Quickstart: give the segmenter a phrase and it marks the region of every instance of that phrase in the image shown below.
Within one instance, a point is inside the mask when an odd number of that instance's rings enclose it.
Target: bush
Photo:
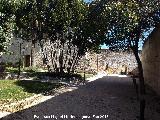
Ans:
[[[31,67],[24,67],[26,68],[21,68],[21,72],[26,72],[30,73],[39,72],[41,70],[39,68]],[[18,73],[18,66],[17,68],[13,67],[6,67],[6,72],[17,73]]]
[[[14,73],[18,73],[18,68],[8,67],[7,66],[5,71],[7,72]]]

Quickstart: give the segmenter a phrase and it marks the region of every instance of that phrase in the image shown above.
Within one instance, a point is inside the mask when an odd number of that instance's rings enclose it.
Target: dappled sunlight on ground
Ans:
[[[77,86],[71,86],[57,90],[54,94],[49,96],[50,98],[45,100],[42,102],[40,102],[36,105],[26,109],[9,115],[1,119],[4,120],[33,120],[34,116],[39,117],[39,120],[45,120],[44,116],[52,117],[50,115],[54,115],[58,117],[64,115],[68,116],[68,120],[71,120],[71,116],[75,116],[75,120],[80,120],[85,116],[91,117],[92,120],[98,120],[92,116],[97,115],[105,115],[107,116],[107,120],[138,120],[139,118],[139,103],[136,96],[135,90],[133,86],[131,78],[124,76],[106,76],[106,74],[100,73],[95,76],[91,78],[85,84]],[[145,113],[146,119],[147,120],[160,120],[160,118],[159,113],[156,112],[156,108],[150,107],[154,105],[150,104],[147,104],[146,115]],[[148,103],[151,103],[149,99],[148,98]],[[58,118],[57,120],[61,119],[62,118]],[[147,97],[150,98],[152,97]]]
[[[106,76],[110,76],[121,77],[129,77],[127,75],[123,75],[115,74],[110,74]]]
[[[87,77],[87,82],[91,82],[96,80],[105,76],[107,76],[107,73],[103,71],[101,72],[100,72],[96,75],[92,77],[88,78]]]

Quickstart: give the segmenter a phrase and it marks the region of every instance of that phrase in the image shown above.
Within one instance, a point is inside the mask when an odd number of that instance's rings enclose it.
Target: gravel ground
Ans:
[[[37,105],[22,111],[15,113],[9,115],[3,118],[0,119],[3,120],[32,120],[36,119],[41,120],[47,120],[45,119],[52,120],[82,120],[80,119],[89,120],[138,120],[139,110],[139,103],[137,100],[135,90],[133,86],[132,81],[131,79],[127,77],[109,76],[105,76],[105,77],[97,79],[97,80],[90,82],[89,82],[85,85],[80,86],[76,89],[75,90],[76,86],[70,88],[74,88],[75,89],[61,94],[48,100]],[[150,93],[146,96],[147,100],[147,106],[145,116],[146,116],[146,120],[160,120],[160,102],[158,97],[150,92],[147,93]]]

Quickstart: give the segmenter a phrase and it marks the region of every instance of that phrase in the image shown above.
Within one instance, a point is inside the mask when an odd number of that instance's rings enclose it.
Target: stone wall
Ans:
[[[145,82],[150,86],[159,94],[160,94],[160,45],[159,47],[160,43],[160,27],[153,30],[153,31],[148,38],[143,47],[142,54],[142,61],[144,73]]]
[[[43,49],[42,50],[39,44],[41,44],[38,42],[34,44],[36,45],[32,45],[32,43],[28,41],[22,41],[21,43],[21,53],[20,50],[20,45],[19,41],[21,41],[22,40],[18,40],[15,38],[14,37],[11,41],[9,48],[8,46],[8,51],[11,53],[7,54],[3,53],[2,55],[0,52],[0,63],[10,63],[14,65],[17,64],[18,66],[20,57],[24,67],[25,66],[28,67],[28,66],[45,67],[50,66],[51,71],[52,70],[56,70],[53,68],[60,68],[61,63],[60,65],[61,60],[60,59],[60,55],[63,55],[63,67],[67,68],[68,65],[69,67],[70,61],[71,61],[76,57],[78,48],[70,43],[69,41],[66,41],[64,45],[62,45],[60,41],[51,42],[49,39],[44,39],[41,41],[43,45]],[[27,63],[27,66],[26,65],[25,63]],[[28,64],[29,62],[29,66]],[[70,49],[72,50],[69,50]],[[47,64],[44,64],[45,63]]]
[[[118,52],[114,52],[107,49],[102,49],[99,54],[93,53],[87,53],[84,59],[83,57],[82,60],[80,62],[78,67],[79,69],[83,69],[84,67],[84,60],[86,61],[85,65],[86,67],[86,71],[93,71],[97,72],[97,68],[98,66],[98,71],[105,71],[109,74],[120,74],[121,72],[125,72],[125,69],[127,69],[127,73],[131,71],[137,67],[137,64],[134,56],[132,52],[121,52],[123,51]],[[98,64],[97,62],[98,60]],[[82,68],[79,68],[80,67]]]
[[[86,53],[85,57],[82,57],[82,58],[77,66],[77,70],[79,70],[83,71],[84,67],[84,63],[86,71],[90,71],[95,73],[97,72],[97,68],[98,66],[98,71],[105,71],[109,74],[120,74],[121,72],[125,72],[125,70],[126,68],[128,73],[129,72],[133,70],[137,66],[135,58],[132,52],[121,52],[123,51],[117,52],[113,52],[107,49],[102,49],[100,52],[100,54],[92,53]],[[23,59],[23,56],[28,55],[32,56],[32,60],[29,61],[32,62],[33,67],[34,66],[43,66],[43,59],[42,61],[43,56],[40,48],[38,44],[39,43],[36,43],[34,48],[31,47],[32,46],[31,42],[23,41],[22,47],[23,51],[20,56],[20,42],[19,44],[18,40],[14,39],[8,49],[12,53],[8,54],[2,54],[0,60],[0,62],[10,62],[14,64],[18,62],[19,62],[19,58]],[[47,41],[45,46],[50,46]],[[48,55],[50,55],[50,51],[48,51]],[[50,64],[50,59],[49,62]],[[32,48],[32,50],[30,49]],[[98,59],[98,63],[97,61]],[[31,63],[29,64],[31,65]]]
[[[20,57],[23,62],[24,60],[24,56],[28,55],[32,56],[32,61],[30,56],[30,64],[31,66],[31,61],[33,66],[37,66],[42,64],[42,54],[40,50],[40,48],[37,43],[36,43],[34,48],[33,49],[32,47],[32,43],[27,41],[21,41],[21,53],[20,50],[20,43],[18,39],[19,38],[13,38],[10,43],[9,47],[8,48],[8,52],[6,53],[1,53],[0,56],[0,64],[1,62],[6,63],[12,63],[13,65],[19,62]],[[31,54],[31,47],[32,48],[32,52]]]

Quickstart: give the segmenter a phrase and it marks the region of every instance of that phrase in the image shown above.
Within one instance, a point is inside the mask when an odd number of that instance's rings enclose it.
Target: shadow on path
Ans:
[[[2,120],[34,120],[34,118],[40,120],[46,120],[47,118],[43,118],[46,117],[52,117],[47,119],[49,120],[56,120],[55,116],[56,118],[57,116],[57,120],[80,120],[84,117],[91,117],[83,120],[138,120],[139,110],[139,104],[137,100],[135,91],[131,79],[127,77],[106,76],[106,77],[101,78],[96,80],[92,82],[90,82],[83,86],[79,86],[78,89],[68,92],[62,94],[30,108],[11,114],[1,119]],[[147,120],[160,120],[159,118],[154,118],[155,114],[149,113],[147,113]],[[67,116],[62,116],[62,115],[66,115]],[[67,118],[63,117],[68,117],[68,119]],[[97,118],[100,117],[102,118]]]

